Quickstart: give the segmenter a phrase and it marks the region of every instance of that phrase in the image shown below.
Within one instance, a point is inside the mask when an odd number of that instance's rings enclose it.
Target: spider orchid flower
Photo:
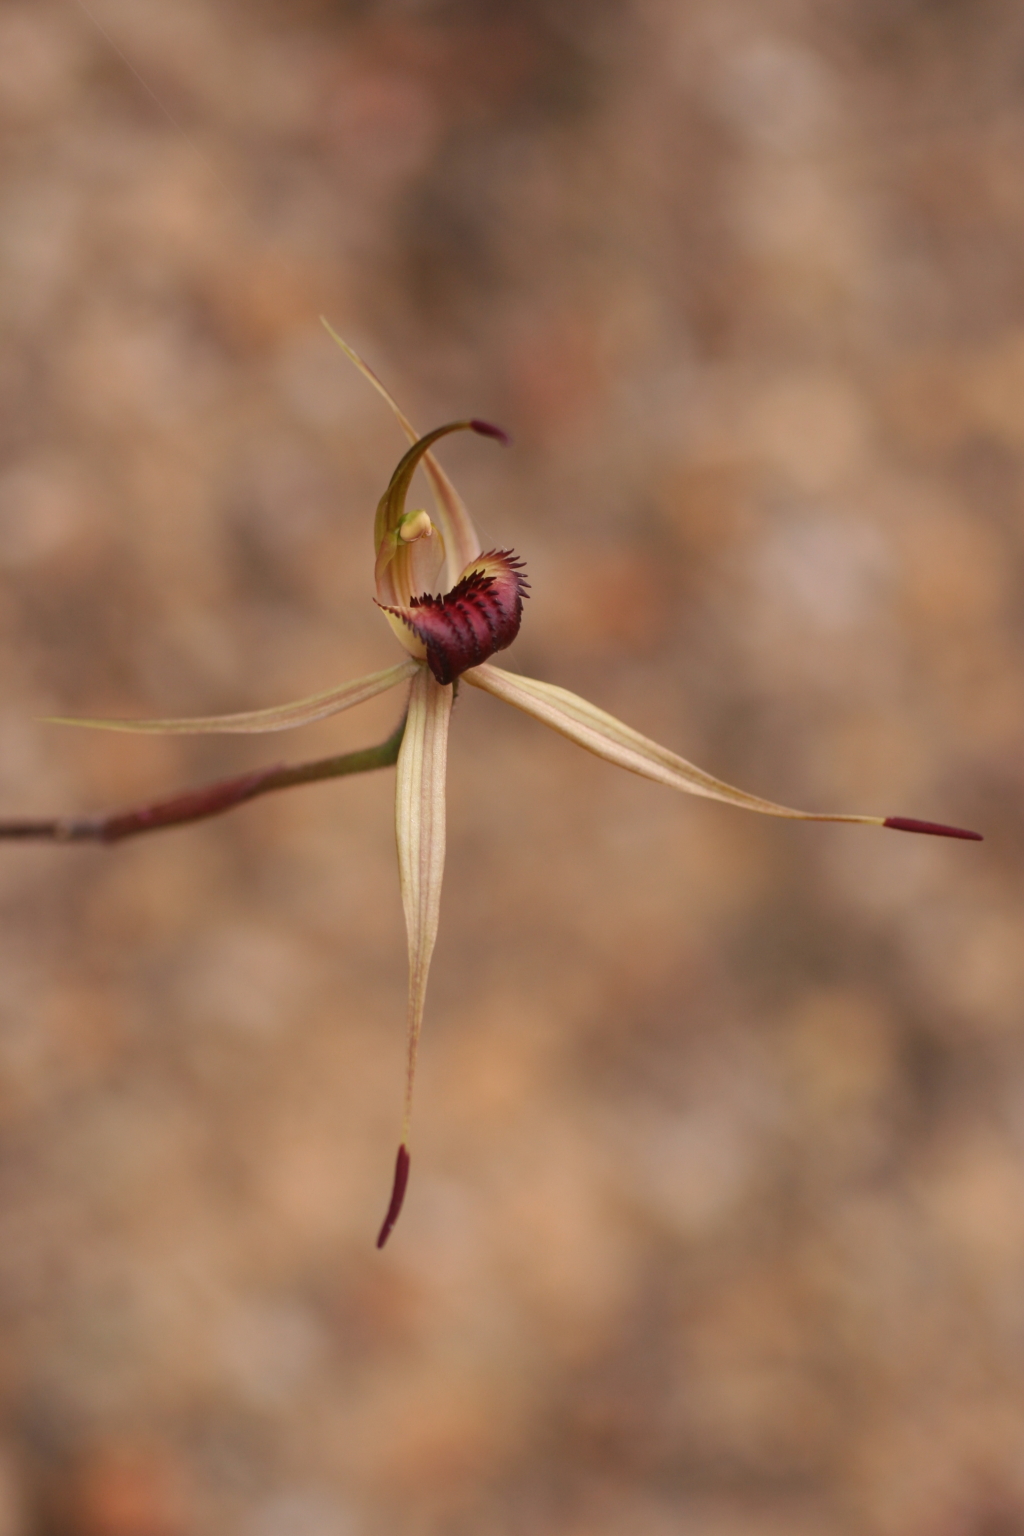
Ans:
[[[477,419],[452,422],[420,437],[367,365],[327,326],[331,335],[384,398],[411,441],[377,507],[374,532],[376,600],[406,654],[396,664],[322,693],[277,707],[227,716],[158,720],[64,720],[60,722],[123,731],[165,733],[259,733],[286,730],[318,721],[402,684],[408,692],[407,718],[397,758],[396,827],[400,881],[408,941],[407,1063],[402,1126],[390,1201],[376,1244],[384,1246],[400,1213],[408,1183],[410,1121],[417,1056],[430,965],[436,938],[445,854],[445,794],[447,743],[455,686],[459,680],[507,702],[608,762],[668,787],[771,816],[797,820],[853,823],[979,841],[980,834],[940,824],[898,817],[808,812],[780,805],[724,783],[564,688],[511,673],[492,664],[489,658],[512,643],[519,630],[527,585],[519,559],[509,550],[484,551],[466,508],[433,453],[434,444],[450,433],[467,429],[506,442],[503,431]],[[303,770],[269,770],[270,782],[258,775],[229,783],[230,794],[212,809],[236,803],[263,788],[303,781]],[[431,485],[435,511],[405,508],[411,480],[421,464]],[[182,819],[187,797],[161,806],[159,825]],[[124,833],[121,821],[106,822],[108,839]],[[64,822],[59,836],[79,835]],[[127,830],[142,830],[137,816]]]

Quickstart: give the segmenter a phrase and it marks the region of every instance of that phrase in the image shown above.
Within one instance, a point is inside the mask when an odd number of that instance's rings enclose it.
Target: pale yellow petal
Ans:
[[[487,663],[463,673],[464,681],[510,703],[596,755],[620,767],[666,786],[763,814],[791,819],[884,825],[884,818],[866,815],[813,813],[786,807],[738,789],[714,777],[656,743],[580,697],[555,685],[514,675]]]
[[[276,732],[309,724],[350,708],[394,687],[420,670],[413,659],[406,659],[396,665],[307,698],[267,709],[221,716],[157,720],[49,718],[52,723],[123,732],[165,734],[255,734]]]
[[[475,528],[466,508],[452,483],[432,453],[424,456],[423,466],[431,485],[448,560],[446,587],[452,586],[465,566],[480,554],[482,546]],[[321,317],[324,327],[348,358],[386,401],[411,443],[417,442],[420,436],[372,369],[331,326],[325,318]]]

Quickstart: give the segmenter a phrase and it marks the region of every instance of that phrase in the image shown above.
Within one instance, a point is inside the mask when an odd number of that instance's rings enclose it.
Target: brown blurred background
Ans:
[[[422,428],[468,412],[506,424],[516,448],[456,439],[443,452],[489,543],[516,546],[535,590],[511,666],[577,689],[718,774],[789,803],[978,824],[984,846],[761,821],[621,775],[482,695],[461,697],[452,729],[449,865],[421,1065],[411,1199],[389,1249],[374,1252],[399,1130],[405,975],[388,772],[270,798],[220,821],[109,849],[0,849],[0,1536],[1011,1536],[1024,1530],[1024,1148],[1021,497],[1024,484],[1024,9],[1000,0],[89,0],[148,91],[73,0],[0,2],[0,815],[99,810],[256,765],[379,741],[398,717],[397,695],[291,737],[195,743],[75,735],[37,722],[47,712],[191,714],[272,704],[387,664],[398,652],[371,601],[370,513],[404,442],[386,410],[318,328],[320,311],[366,353]]]

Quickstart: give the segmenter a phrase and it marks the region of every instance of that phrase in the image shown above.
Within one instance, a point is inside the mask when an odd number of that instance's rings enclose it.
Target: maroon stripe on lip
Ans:
[[[973,831],[917,819],[898,817],[888,817],[883,824],[886,828],[906,832],[954,838],[963,840],[984,841],[982,834]]]
[[[386,609],[400,617],[425,645],[427,663],[438,682],[443,685],[451,684],[466,670],[481,663],[513,642],[520,628],[523,602],[528,585],[521,569],[521,562],[509,551],[490,551],[444,596],[425,594],[413,598],[408,607]]]

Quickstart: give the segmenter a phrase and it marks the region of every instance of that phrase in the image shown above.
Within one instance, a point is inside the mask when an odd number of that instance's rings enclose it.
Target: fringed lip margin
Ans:
[[[386,612],[400,618],[425,646],[427,663],[436,680],[443,685],[451,684],[465,671],[479,665],[514,641],[520,628],[524,598],[529,594],[521,560],[510,549],[486,552],[473,562],[451,591],[443,595],[425,594],[413,598],[408,607],[385,607]]]

